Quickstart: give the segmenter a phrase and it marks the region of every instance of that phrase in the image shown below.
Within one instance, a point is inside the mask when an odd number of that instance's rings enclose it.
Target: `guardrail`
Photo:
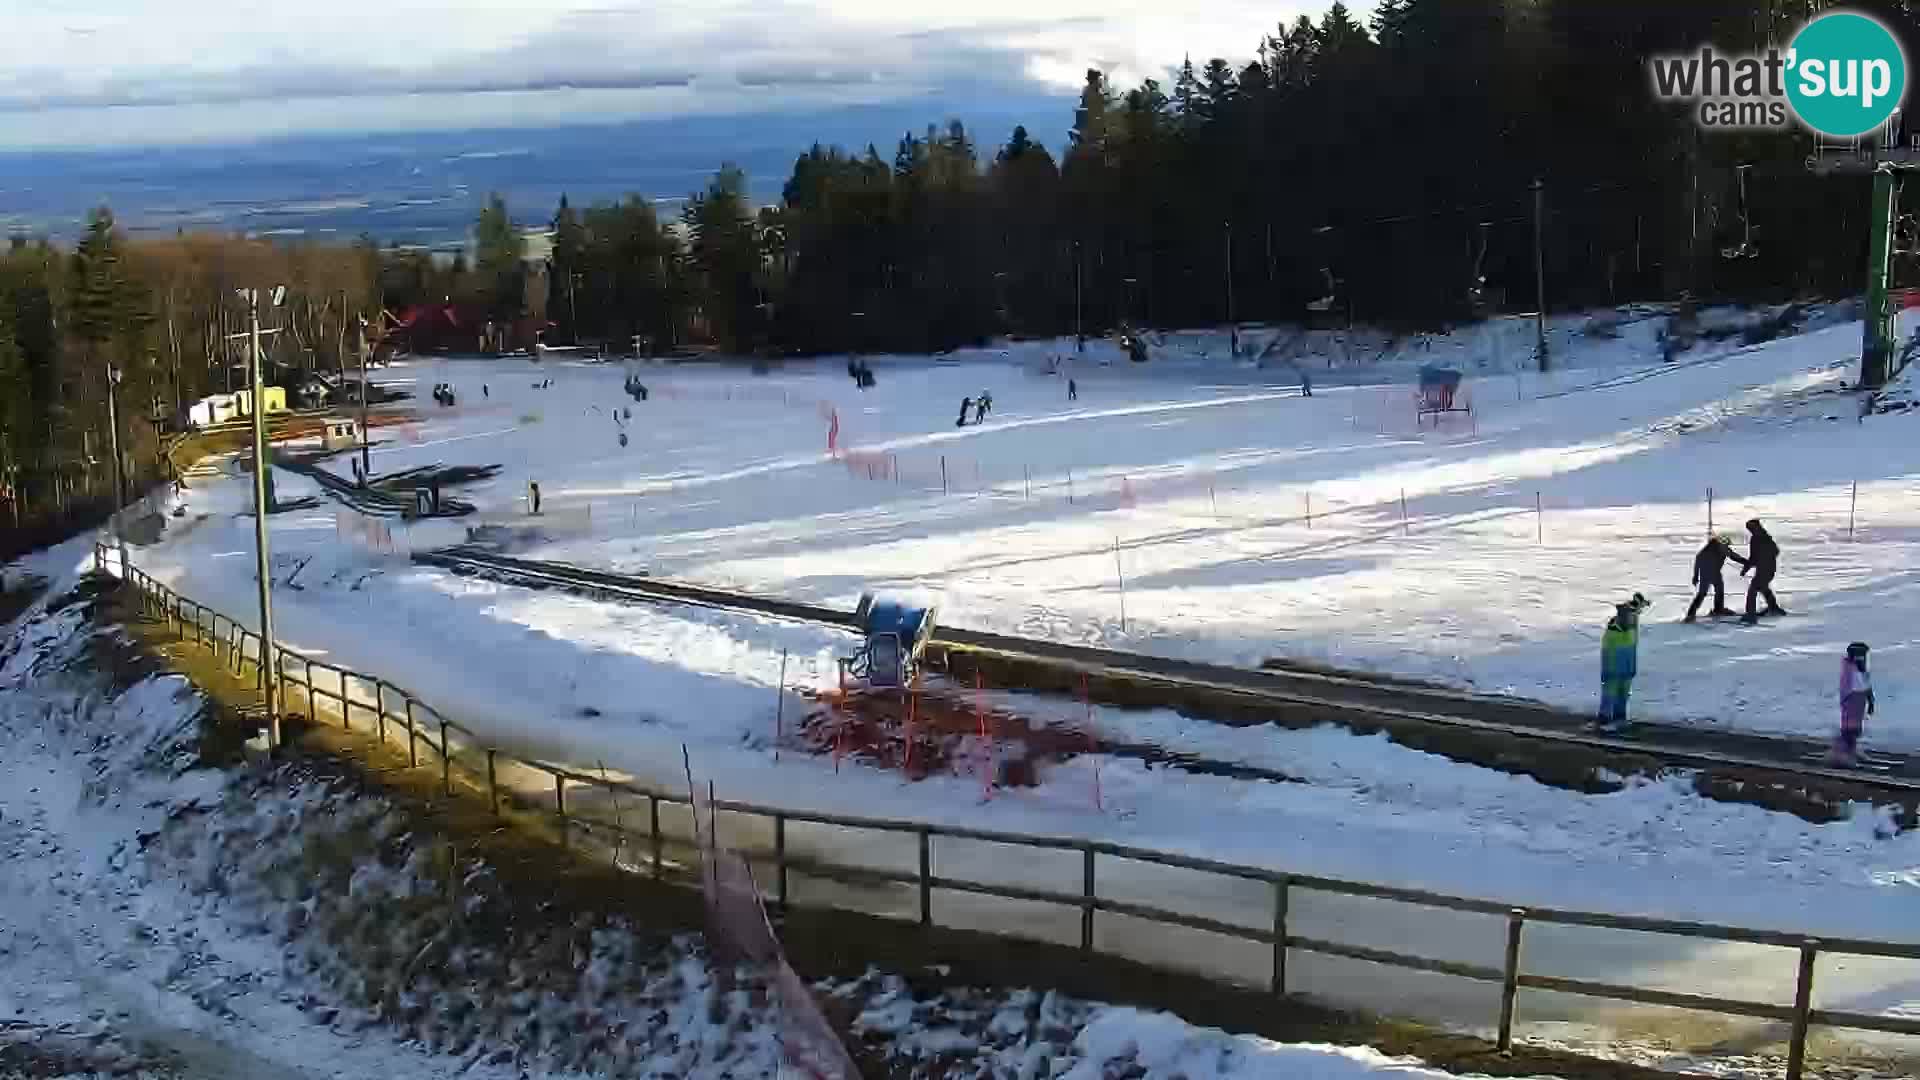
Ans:
[[[1496,1041],[1502,1051],[1511,1050],[1518,990],[1533,989],[1788,1023],[1790,1027],[1786,1076],[1801,1080],[1809,1030],[1816,1025],[1920,1037],[1920,1019],[1812,1008],[1815,971],[1821,955],[1870,956],[1920,960],[1920,943],[1825,938],[1715,924],[1535,907],[1254,867],[1107,842],[801,811],[716,799],[715,810],[764,820],[771,826],[773,871],[771,900],[783,909],[789,904],[792,874],[845,884],[914,886],[919,925],[933,927],[935,889],[1079,910],[1079,949],[1096,951],[1095,920],[1100,912],[1216,934],[1270,947],[1269,992],[1286,995],[1288,951],[1308,952],[1495,984],[1501,986]],[[564,845],[600,833],[620,844],[645,842],[651,876],[668,876],[660,806],[692,806],[693,799],[502,752],[397,685],[278,646],[273,649],[282,697],[298,687],[310,722],[320,723],[322,701],[335,703],[342,727],[353,732],[356,710],[387,740],[393,724],[403,728],[410,767],[420,767],[422,745],[438,756],[443,792],[453,794],[457,762],[462,780],[484,794],[495,814],[509,804],[551,815]],[[1522,941],[1528,923],[1586,927],[1777,947],[1797,952],[1794,1002],[1790,1005],[1654,989],[1526,972],[1522,966]],[[1505,950],[1500,966],[1465,963],[1298,935],[1289,930],[1290,902],[1302,890],[1501,917],[1506,921]],[[1103,856],[1266,884],[1272,891],[1270,930],[1102,896],[1097,889]],[[942,838],[1080,853],[1079,892],[1043,890],[935,875],[932,858],[934,841]],[[133,566],[124,566],[120,577],[138,590],[143,612],[215,652],[236,675],[260,665],[260,636],[232,619],[175,592]],[[786,831],[794,823],[861,832],[912,836],[917,839],[918,865],[914,872],[836,864],[789,855]],[[568,812],[568,791],[576,787],[645,801],[649,823],[645,831]],[[553,802],[536,806],[499,783],[502,761],[551,777]],[[119,560],[106,545],[95,545],[96,567],[104,572]],[[355,699],[356,684],[369,700]]]

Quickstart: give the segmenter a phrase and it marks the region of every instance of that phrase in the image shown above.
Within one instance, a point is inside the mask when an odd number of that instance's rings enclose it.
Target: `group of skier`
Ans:
[[[1715,604],[1709,613],[1713,617],[1736,614],[1725,605],[1724,564],[1730,559],[1743,567],[1742,577],[1752,573],[1741,623],[1749,625],[1757,623],[1761,615],[1785,615],[1770,587],[1777,570],[1779,547],[1758,519],[1751,519],[1746,524],[1749,534],[1748,554],[1745,558],[1733,552],[1730,537],[1725,534],[1711,535],[1695,557],[1693,567],[1693,583],[1698,590],[1683,620],[1691,624],[1696,620],[1699,607],[1711,590]],[[1763,597],[1766,603],[1765,611],[1756,611],[1757,601]]]
[[[978,398],[964,397],[961,403],[956,427],[966,427],[970,422],[976,425],[983,422],[992,410],[992,392],[983,390]]]
[[[1743,578],[1751,574],[1741,624],[1756,625],[1762,616],[1786,615],[1771,587],[1777,571],[1780,548],[1759,519],[1746,522],[1749,540],[1746,556],[1734,552],[1729,535],[1711,534],[1694,558],[1692,580],[1697,592],[1681,622],[1694,623],[1709,592],[1714,596],[1709,616],[1730,616],[1736,613],[1725,605],[1724,565],[1729,560],[1741,564]],[[1642,594],[1636,592],[1628,601],[1617,604],[1603,631],[1601,646],[1601,698],[1595,725],[1601,731],[1619,731],[1627,726],[1627,703],[1636,674],[1640,615],[1650,604]],[[1858,641],[1849,643],[1842,658],[1838,690],[1840,724],[1827,758],[1833,763],[1848,766],[1860,764],[1859,745],[1865,718],[1876,710],[1868,662],[1870,646]]]

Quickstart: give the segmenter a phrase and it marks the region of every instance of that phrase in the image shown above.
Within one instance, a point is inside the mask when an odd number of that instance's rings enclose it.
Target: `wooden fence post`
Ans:
[[[789,902],[789,878],[786,857],[786,817],[776,812],[774,816],[774,855],[776,874],[776,903],[783,912],[787,907]]]
[[[348,678],[346,670],[342,668],[339,679],[343,729],[351,732],[350,713],[351,708],[348,693]]]
[[[1275,900],[1273,924],[1273,955],[1270,982],[1270,993],[1283,996],[1286,992],[1286,961],[1290,895],[1290,880],[1283,876],[1274,883]]]
[[[1786,1071],[1787,1080],[1802,1080],[1813,982],[1818,951],[1818,940],[1808,938],[1800,945],[1798,973],[1796,983],[1795,1000]]]
[[[442,719],[440,726],[440,749],[442,758],[443,786],[443,793],[451,796],[451,749],[448,737],[449,721]]]
[[[930,847],[931,833],[923,826],[918,832],[919,912],[920,925],[924,928],[931,927],[931,870]]]
[[[1518,986],[1521,938],[1525,915],[1524,909],[1514,908],[1509,912],[1497,1045],[1498,1050],[1505,1055],[1512,1052],[1512,1030]]]
[[[376,677],[374,681],[374,690],[376,710],[376,726],[379,741],[383,748],[387,738],[387,716],[384,703],[384,681]]]
[[[487,775],[489,808],[491,813],[497,816],[499,812],[499,807],[496,768],[496,757],[497,751],[490,746],[487,750]]]
[[[1092,952],[1094,945],[1094,927],[1096,888],[1095,872],[1096,856],[1095,850],[1090,843],[1083,846],[1083,901],[1081,915],[1081,936],[1080,947],[1083,952]]]
[[[405,700],[404,713],[404,722],[408,737],[408,748],[409,768],[418,767],[416,731],[413,713],[414,701],[409,694]]]
[[[566,810],[565,797],[565,777],[557,772],[554,776],[556,803],[556,812],[559,822],[560,835],[563,847],[570,846],[569,824]]]
[[[662,839],[661,834],[658,796],[650,793],[649,798],[650,821],[651,863],[653,876],[657,879],[662,876]]]

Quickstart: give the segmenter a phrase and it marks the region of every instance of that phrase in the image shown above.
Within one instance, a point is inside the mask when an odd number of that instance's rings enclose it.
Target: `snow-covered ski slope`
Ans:
[[[1721,345],[1661,366],[1644,326],[1610,340],[1556,337],[1563,374],[1469,378],[1477,414],[1415,431],[1408,383],[1416,357],[1388,365],[1396,382],[1323,376],[1306,400],[1287,369],[1254,370],[1167,349],[1145,368],[1082,361],[1071,369],[1080,400],[1068,403],[1064,375],[1039,375],[1056,342],[946,359],[876,358],[877,387],[855,391],[840,362],[785,366],[758,378],[739,368],[635,367],[650,399],[624,397],[621,366],[422,360],[389,373],[417,381],[423,419],[410,434],[382,430],[376,473],[437,462],[505,465],[497,481],[457,492],[483,507],[478,518],[394,528],[391,552],[345,536],[333,507],[273,519],[278,629],[290,646],[393,679],[506,747],[677,787],[683,743],[722,793],[767,804],[1107,839],[1286,869],[1502,900],[1844,935],[1910,938],[1916,838],[1865,806],[1833,826],[1697,797],[1684,775],[1585,796],[1338,732],[1227,731],[1172,714],[1092,714],[1109,735],[1286,771],[1303,783],[1240,782],[1085,754],[987,802],[970,776],[906,783],[896,774],[771,751],[777,684],[824,686],[849,639],[831,630],[712,612],[616,605],[474,581],[406,564],[405,550],[461,541],[469,524],[521,531],[531,553],[845,604],[869,586],[937,590],[947,622],[1215,659],[1299,655],[1589,705],[1602,622],[1612,602],[1638,589],[1654,598],[1634,704],[1671,718],[1811,733],[1827,730],[1839,650],[1856,636],[1874,642],[1881,707],[1869,739],[1920,744],[1904,717],[1914,474],[1907,417],[1856,418],[1854,398],[1838,391],[1859,340],[1856,322],[1749,349]],[[190,490],[164,541],[133,559],[188,595],[244,619],[254,604],[247,483],[238,475]],[[1762,515],[1786,551],[1778,590],[1795,616],[1757,628],[1677,626],[1711,483],[1721,526]],[[1565,950],[1565,972],[1772,1000],[1791,990],[1791,960],[1732,946],[1635,945],[1572,934],[1531,939],[1529,949]],[[1453,1022],[1482,1023],[1488,1013],[1476,993],[1328,965],[1297,972],[1311,992]],[[1497,960],[1501,927],[1395,911],[1365,912],[1362,939],[1467,962]],[[1911,971],[1897,964],[1822,975],[1822,995],[1862,1009],[1907,1008]],[[1054,869],[996,856],[964,868],[982,879],[1057,888]],[[1265,919],[1265,898],[1214,895],[1189,882],[1190,899],[1222,918]],[[1541,1022],[1619,1022],[1611,1008],[1560,999],[1528,1011]],[[1301,910],[1302,933],[1349,937],[1354,913]],[[954,427],[959,399],[988,388],[996,404],[984,426]],[[1235,955],[1181,941],[1179,961],[1237,970]],[[455,383],[461,406],[439,410],[424,392],[435,382]],[[528,479],[542,484],[545,512],[530,523],[522,500]],[[1120,625],[1114,541],[1126,579],[1127,624]],[[1861,483],[1854,539],[1846,538],[1849,485]],[[827,454],[830,411],[839,416],[840,458]],[[1170,883],[1141,880],[1143,899]]]
[[[1872,642],[1881,680],[1875,742],[1920,746],[1900,672],[1912,645],[1913,527],[1920,523],[1920,461],[1907,417],[1857,418],[1857,400],[1845,391],[1859,330],[1849,322],[1759,346],[1704,345],[1669,365],[1656,361],[1646,320],[1609,339],[1559,334],[1560,373],[1475,375],[1471,348],[1445,341],[1380,367],[1398,381],[1372,384],[1349,369],[1322,370],[1315,397],[1300,397],[1291,370],[1225,363],[1200,335],[1174,335],[1146,367],[1081,362],[1063,376],[1037,374],[1057,343],[1029,343],[940,363],[881,357],[879,386],[861,393],[834,362],[796,366],[757,379],[740,369],[636,368],[654,393],[643,405],[620,394],[621,367],[421,362],[409,374],[460,388],[459,410],[429,410],[414,444],[398,439],[374,453],[377,472],[437,461],[506,464],[502,478],[476,494],[488,520],[524,518],[526,481],[542,484],[547,530],[531,554],[843,604],[872,587],[938,590],[948,623],[1246,665],[1281,656],[1420,677],[1586,709],[1596,696],[1598,637],[1612,604],[1639,590],[1655,601],[1643,639],[1635,712],[1678,722],[1818,736],[1833,724],[1835,668],[1847,640]],[[1747,630],[1728,620],[1683,627],[1692,554],[1707,533],[1710,489],[1713,524],[1744,546],[1743,521],[1762,517],[1785,549],[1776,591],[1794,616]],[[1417,427],[1407,373],[1425,355],[1464,365],[1474,411]],[[980,426],[955,427],[960,399],[986,389],[995,413]],[[840,462],[828,458],[828,408],[838,410]],[[628,447],[620,448],[614,410],[631,406]]]

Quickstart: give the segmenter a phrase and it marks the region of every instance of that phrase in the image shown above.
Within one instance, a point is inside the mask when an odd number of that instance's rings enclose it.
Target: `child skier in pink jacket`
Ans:
[[[1832,758],[1836,763],[1850,766],[1859,764],[1858,743],[1863,730],[1865,717],[1873,712],[1875,707],[1874,696],[1867,664],[1869,648],[1865,643],[1855,642],[1847,647],[1846,655],[1843,659],[1838,688],[1840,703],[1840,728],[1832,749]]]

